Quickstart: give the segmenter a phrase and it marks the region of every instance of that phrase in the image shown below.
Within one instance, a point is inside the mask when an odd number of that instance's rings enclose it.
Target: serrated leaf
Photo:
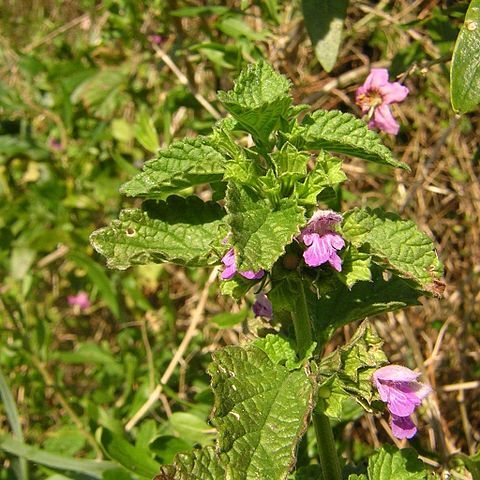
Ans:
[[[159,475],[156,476],[154,480],[225,480],[225,471],[221,463],[219,458],[212,447],[208,447],[201,449],[196,449],[192,452],[188,454],[178,454],[175,458],[174,465],[162,467]]]
[[[386,280],[382,278],[382,273],[376,268],[372,268],[372,282],[361,282],[356,284],[350,289],[338,279],[334,279],[320,294],[319,299],[312,292],[308,292],[309,309],[314,329],[314,337],[320,344],[324,344],[338,328],[351,322],[363,319],[370,316],[419,304],[418,298],[421,296],[422,292],[416,289],[414,285],[396,276]]]
[[[304,209],[296,204],[292,199],[281,199],[274,210],[268,199],[261,198],[251,190],[230,184],[227,196],[227,203],[226,208],[229,213],[228,220],[232,234],[232,244],[235,248],[238,270],[243,271],[250,270],[257,271],[261,269],[269,270],[273,264],[283,253],[286,245],[290,243],[299,232],[299,227],[305,223]]]
[[[172,196],[166,201],[153,202],[155,201],[144,202],[145,211],[137,210],[122,210],[118,220],[113,221],[109,226],[96,231],[91,235],[90,240],[95,249],[107,258],[107,264],[110,268],[125,269],[132,265],[139,264],[170,262],[182,265],[202,266],[214,263],[218,257],[212,254],[215,248],[220,225],[224,222],[225,211],[215,202],[203,202],[197,197],[184,198]]]
[[[348,478],[348,480],[368,480],[367,476],[364,474],[350,474]]]
[[[473,455],[469,456],[465,455],[466,454],[460,453],[456,454],[455,457],[461,460],[471,474],[473,480],[480,480],[480,451],[477,451],[477,453]]]
[[[461,113],[466,113],[475,109],[480,102],[480,64],[478,55],[480,40],[480,0],[472,0],[467,11],[464,24],[461,29],[456,41],[452,59],[450,74],[451,76],[450,88],[452,105],[454,110]]]
[[[368,405],[373,400],[374,392],[371,377],[374,371],[386,363],[387,359],[382,349],[382,342],[374,330],[367,322],[363,322],[357,330],[355,334],[347,344],[339,348],[323,359],[319,366],[319,373],[325,379],[320,387],[320,391],[330,391],[329,395],[323,392],[321,396],[325,399],[325,414],[341,422],[345,402],[354,397],[361,405]]]
[[[426,480],[427,473],[422,462],[418,459],[418,455],[414,449],[408,448],[400,450],[391,445],[385,445],[369,458],[368,467],[368,476],[369,480],[390,480],[394,479],[409,480]]]
[[[218,97],[229,113],[236,119],[240,126],[262,142],[266,143],[270,134],[278,125],[281,117],[286,117],[292,100],[289,91],[291,82],[285,77],[277,73],[266,62],[260,62],[254,65],[250,65],[241,72],[232,90],[218,93]]]
[[[396,272],[400,276],[416,282],[425,292],[436,293],[443,269],[434,250],[432,241],[428,236],[419,230],[415,223],[409,220],[403,220],[395,214],[387,213],[379,209],[372,210],[368,209],[355,209],[345,214],[342,226],[342,234],[346,240],[350,241],[357,247],[366,244],[370,246],[370,253],[376,261],[380,262]]]
[[[152,198],[164,198],[169,194],[190,187],[201,184],[220,181],[223,177],[225,169],[226,159],[214,146],[208,137],[197,137],[192,139],[186,139],[172,144],[169,148],[159,151],[156,157],[145,164],[142,172],[121,187],[121,192],[129,196],[138,196]]]
[[[349,289],[358,281],[371,281],[372,276],[370,268],[371,264],[371,257],[368,253],[360,252],[354,247],[349,245],[342,255],[342,270],[338,274],[339,277]]]
[[[272,480],[285,478],[294,462],[297,445],[306,428],[307,418],[312,408],[312,385],[304,369],[291,371],[287,368],[271,361],[267,354],[256,346],[250,345],[245,348],[239,347],[229,347],[214,353],[214,363],[210,368],[215,396],[215,416],[212,421],[219,430],[218,446],[225,468],[225,478],[232,480],[263,478]]]
[[[386,165],[403,168],[408,170],[409,168],[406,164],[395,159],[390,151],[382,142],[378,134],[369,129],[366,123],[350,114],[334,110],[329,111],[319,110],[311,115],[307,115],[300,126],[295,130],[291,140],[297,147],[315,150],[323,149],[334,152],[341,153]]]
[[[348,6],[348,0],[302,0],[302,9],[306,28],[314,49],[316,57],[324,69],[328,72],[332,70],[336,62],[341,42],[343,26]]]
[[[304,177],[307,173],[307,165],[311,155],[298,151],[294,146],[287,142],[283,145],[282,149],[271,154],[272,161],[276,167],[277,175],[280,177],[284,175]]]

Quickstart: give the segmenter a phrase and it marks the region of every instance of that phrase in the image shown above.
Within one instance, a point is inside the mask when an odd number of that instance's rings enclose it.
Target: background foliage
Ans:
[[[114,219],[121,207],[136,207],[136,202],[120,195],[119,186],[132,176],[158,146],[169,146],[176,138],[208,133],[222,110],[214,91],[228,89],[244,64],[264,58],[291,79],[296,103],[309,103],[315,108],[336,108],[357,114],[352,95],[373,65],[387,67],[401,77],[412,93],[397,111],[403,127],[398,137],[386,139],[398,158],[409,165],[413,173],[397,171],[395,184],[380,166],[353,161],[346,165],[351,182],[342,202],[348,207],[385,206],[415,219],[436,242],[446,269],[447,288],[442,303],[425,301],[425,308],[375,319],[391,361],[422,369],[437,392],[421,416],[426,420],[414,446],[433,461],[439,471],[446,468],[461,476],[479,440],[478,396],[473,389],[479,385],[478,305],[480,241],[478,115],[454,116],[449,101],[449,63],[467,2],[350,2],[338,59],[329,75],[319,66],[303,23],[301,2],[191,2],[114,0],[99,2],[3,1],[0,46],[0,319],[0,390],[3,402],[0,412],[0,479],[11,479],[28,471],[31,478],[151,478],[178,452],[189,451],[194,445],[213,446],[215,431],[208,421],[213,401],[206,369],[217,346],[238,343],[245,333],[241,323],[249,316],[249,304],[236,305],[218,294],[218,286],[209,272],[168,266],[137,267],[124,271],[109,271],[87,242],[90,232]],[[362,417],[354,403],[345,405],[336,427],[343,454],[358,464],[383,441],[391,442],[382,419]],[[85,311],[69,307],[66,298],[82,289],[88,293],[93,305]],[[157,400],[152,411],[126,432],[124,428],[152,393]],[[307,466],[315,455],[309,431],[300,446],[299,466]],[[346,327],[339,337],[350,338],[352,330]],[[180,360],[173,357],[184,339]],[[31,463],[15,461],[19,452]],[[91,459],[102,456],[105,463],[91,463]],[[448,457],[459,450],[464,456]],[[375,459],[389,456],[380,451]]]

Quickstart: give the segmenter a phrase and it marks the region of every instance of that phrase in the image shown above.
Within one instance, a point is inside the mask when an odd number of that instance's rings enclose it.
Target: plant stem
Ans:
[[[328,417],[321,411],[314,410],[312,417],[316,434],[317,446],[322,470],[324,478],[330,480],[342,480],[342,470],[339,462],[332,430]],[[296,303],[296,309],[292,312],[292,316],[297,343],[297,352],[300,358],[303,358],[313,342],[313,337],[310,317],[303,283],[300,279],[295,285],[295,293],[298,295]]]
[[[332,430],[329,419],[325,414],[315,411],[313,412],[313,421],[316,435],[318,452],[319,452],[320,462],[324,478],[330,480],[342,480],[342,470],[340,466],[335,444]]]

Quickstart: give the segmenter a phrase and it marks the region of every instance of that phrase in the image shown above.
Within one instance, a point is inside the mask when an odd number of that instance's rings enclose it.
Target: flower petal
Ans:
[[[262,278],[265,274],[265,271],[263,270],[259,270],[258,272],[250,271],[239,272],[241,273],[239,274],[245,278],[252,280],[254,279],[258,279]]]
[[[421,404],[421,400],[407,384],[397,383],[399,384],[393,384],[388,386],[388,394],[387,407],[392,414],[404,417],[413,413],[416,407]]]
[[[402,439],[406,438],[409,439],[413,437],[417,433],[417,428],[412,420],[409,416],[401,417],[402,416],[391,415],[391,427],[393,435],[397,438]]]
[[[224,270],[221,274],[221,278],[224,280],[229,280],[235,275],[236,271],[235,256],[234,250],[232,247],[222,258],[221,260],[224,264],[226,268]]]
[[[374,114],[374,118],[375,126],[381,130],[387,133],[395,135],[398,134],[399,128],[399,124],[395,120],[392,114],[388,105],[383,104],[376,108]]]
[[[412,382],[416,380],[420,375],[420,373],[415,372],[408,368],[400,365],[388,365],[377,369],[373,375],[373,379],[376,385],[378,381],[405,382]]]
[[[314,233],[312,234],[308,234],[303,236],[303,240],[305,245],[309,246],[303,254],[304,259],[307,264],[312,267],[316,267],[325,263],[329,261],[330,257],[333,252],[332,248],[329,243],[330,242],[324,240],[324,238],[318,234]]]
[[[388,83],[388,70],[383,68],[372,68],[363,85],[366,90],[373,90],[373,89],[377,90],[381,87]]]
[[[331,255],[328,261],[331,266],[337,271],[340,272],[342,269],[342,260],[340,256],[334,251]]]
[[[271,319],[273,315],[273,308],[271,303],[267,297],[262,291],[256,295],[256,299],[254,303],[252,308],[255,315]]]
[[[409,89],[398,82],[388,83],[380,88],[379,90],[382,96],[383,104],[390,104],[396,102],[402,102],[406,98],[409,93]]]

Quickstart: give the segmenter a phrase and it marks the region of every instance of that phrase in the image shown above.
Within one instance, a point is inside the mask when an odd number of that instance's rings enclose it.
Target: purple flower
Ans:
[[[261,292],[256,295],[256,299],[254,303],[252,308],[255,315],[266,318],[271,319],[273,315],[273,308],[271,303],[267,297],[264,292]]]
[[[221,260],[225,264],[225,268],[220,277],[224,280],[229,280],[234,276],[237,271],[235,255],[233,247],[227,251],[227,252]],[[243,277],[251,280],[258,279],[262,278],[265,274],[264,270],[260,270],[257,272],[249,271],[239,272]]]
[[[410,416],[423,400],[432,390],[430,386],[417,381],[420,374],[412,371],[406,367],[395,365],[388,365],[377,370],[373,375],[373,382],[379,392],[381,400],[387,403],[387,407],[391,414],[391,426],[393,435],[399,438],[412,438],[415,434],[417,429]]]
[[[377,128],[395,136],[399,130],[399,125],[395,120],[390,110],[389,104],[400,102],[404,100],[409,92],[408,88],[402,85],[398,82],[390,83],[388,80],[388,70],[380,68],[373,68],[362,86],[357,89],[356,94],[356,104],[361,107],[363,115],[368,114],[370,128]]]
[[[152,34],[147,36],[148,40],[153,44],[158,46],[159,45],[163,42],[163,37],[160,35],[156,34]]]
[[[91,306],[91,302],[90,301],[87,293],[83,291],[79,291],[77,295],[71,295],[67,297],[67,301],[69,305],[75,307],[79,307],[81,310],[89,308]]]
[[[312,217],[305,228],[303,228],[297,239],[302,242],[308,247],[303,254],[304,259],[307,264],[312,267],[316,267],[328,262],[336,271],[342,271],[341,259],[336,252],[345,246],[345,242],[341,235],[333,230],[334,226],[342,220],[342,216],[336,212],[329,210],[318,210]]]

